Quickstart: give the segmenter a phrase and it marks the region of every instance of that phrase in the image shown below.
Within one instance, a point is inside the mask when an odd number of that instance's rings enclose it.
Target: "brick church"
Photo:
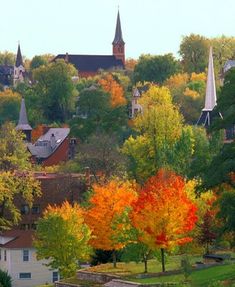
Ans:
[[[83,77],[93,76],[97,74],[101,70],[117,70],[124,69],[125,65],[125,43],[123,39],[122,34],[121,24],[119,10],[117,16],[115,35],[112,43],[113,49],[113,55],[90,55],[68,54],[69,53],[64,54],[60,54],[55,57],[54,60],[59,59],[64,59],[65,61],[74,65],[78,71],[80,76]]]

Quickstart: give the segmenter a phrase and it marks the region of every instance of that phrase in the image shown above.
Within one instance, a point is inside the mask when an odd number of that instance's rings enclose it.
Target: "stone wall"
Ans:
[[[106,283],[114,279],[119,279],[121,278],[117,276],[104,273],[100,273],[84,271],[78,271],[77,273],[77,277],[78,279],[86,281],[90,281],[100,283]]]

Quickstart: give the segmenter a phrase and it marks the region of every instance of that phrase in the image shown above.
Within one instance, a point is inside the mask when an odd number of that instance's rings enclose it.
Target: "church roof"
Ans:
[[[107,70],[115,68],[119,68],[123,69],[124,67],[122,61],[118,59],[116,59],[116,57],[112,55],[87,55],[67,54],[59,54],[53,59],[55,60],[59,59],[63,59],[74,65],[79,72],[96,72],[100,69]]]
[[[206,93],[205,102],[205,106],[203,110],[208,111],[212,111],[216,105],[216,90],[214,73],[213,58],[212,51],[212,47],[210,47],[209,58],[208,70],[207,77]]]
[[[119,12],[118,10],[116,25],[115,36],[112,44],[117,44],[122,43],[120,44],[125,44],[125,42],[123,40],[122,33],[121,24]]]
[[[16,62],[15,66],[18,67],[21,65],[23,66],[23,61],[21,51],[19,43],[18,46],[17,54],[16,58]]]
[[[17,130],[21,130],[24,131],[28,130],[32,130],[32,127],[29,125],[27,115],[25,103],[25,101],[23,97],[21,101],[21,106],[20,111],[18,123],[16,127]]]

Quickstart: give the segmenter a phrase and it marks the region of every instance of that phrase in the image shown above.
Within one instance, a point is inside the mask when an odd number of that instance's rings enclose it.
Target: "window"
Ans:
[[[20,227],[21,230],[29,230],[30,228],[30,224],[21,224]]]
[[[40,212],[40,205],[33,205],[32,208],[32,214],[39,214]]]
[[[34,230],[38,229],[37,228],[37,224],[36,223],[32,223],[31,225],[31,229]]]
[[[25,205],[21,205],[21,214],[29,214],[29,209],[30,211],[29,206],[28,204],[23,204]]]
[[[58,281],[59,279],[59,277],[58,272],[52,272],[52,282]]]
[[[19,279],[31,279],[31,273],[19,273]]]
[[[23,261],[29,261],[29,250],[23,250]]]
[[[4,250],[4,261],[7,261],[7,250]]]
[[[1,255],[2,257],[2,250],[0,248],[0,262],[2,260]]]

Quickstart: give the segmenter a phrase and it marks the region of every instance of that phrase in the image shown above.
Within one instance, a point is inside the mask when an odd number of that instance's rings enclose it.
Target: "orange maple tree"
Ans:
[[[162,252],[162,268],[165,272],[164,255],[164,249],[169,249],[177,245],[182,245],[193,240],[188,234],[194,227],[197,220],[196,211],[197,209],[195,205],[189,198],[185,190],[185,182],[183,178],[172,172],[161,169],[155,176],[148,179],[140,192],[138,199],[132,204],[133,209],[130,215],[130,217],[134,227],[140,232],[140,237],[139,239],[153,249],[160,248]]]
[[[124,96],[124,90],[122,86],[113,78],[112,74],[108,74],[99,80],[99,83],[105,91],[111,94],[111,106],[114,107],[121,106],[126,104],[126,100]]]
[[[90,243],[95,249],[112,250],[118,250],[124,247],[126,244],[123,239],[119,240],[121,235],[131,228],[131,226],[127,219],[131,204],[135,200],[137,196],[135,191],[136,187],[134,183],[127,181],[112,180],[107,183],[102,185],[97,184],[93,185],[93,193],[89,200],[90,206],[87,211],[85,219],[91,230],[91,236]]]

